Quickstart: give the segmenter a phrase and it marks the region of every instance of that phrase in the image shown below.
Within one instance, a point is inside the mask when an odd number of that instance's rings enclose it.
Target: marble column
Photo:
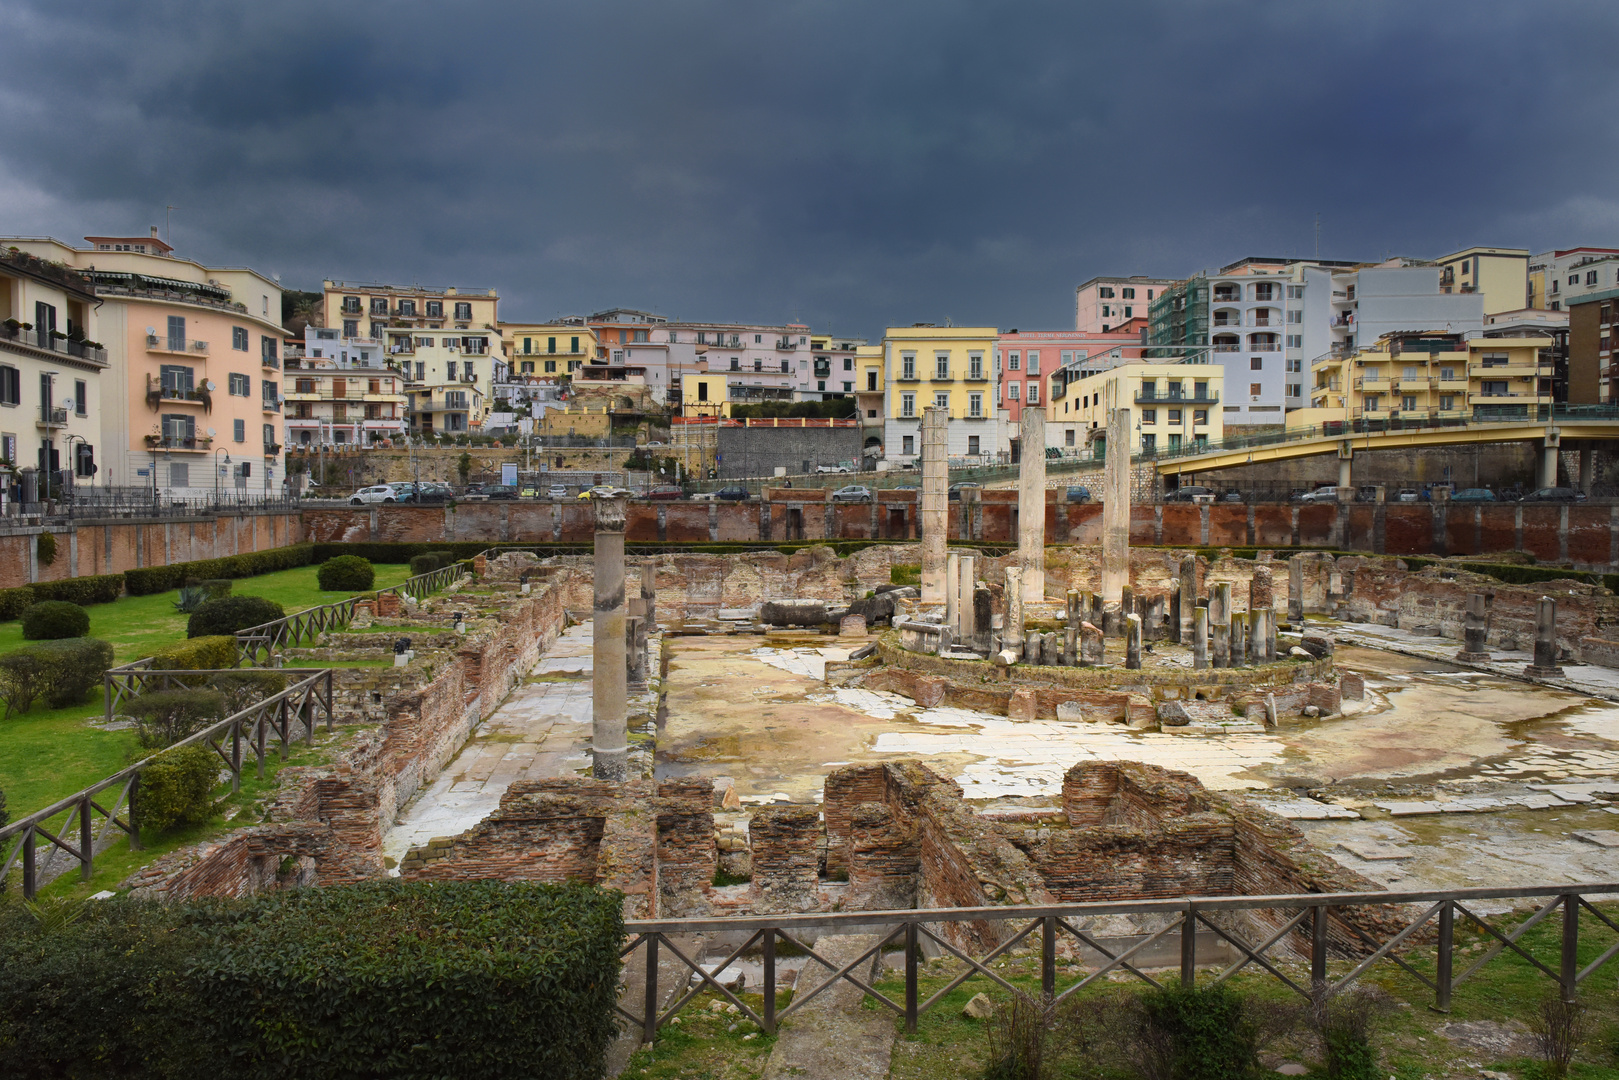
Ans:
[[[924,410],[922,425],[922,487],[919,494],[922,535],[922,571],[920,601],[924,604],[938,604],[945,601],[947,592],[945,558],[948,527],[948,450],[947,435],[948,409],[929,407]]]
[[[1024,608],[1020,584],[1020,568],[1011,565],[1004,570],[1005,580],[1004,595],[1006,607],[1006,615],[1002,638],[1002,649],[1021,656],[1024,639]]]
[[[1104,663],[1104,637],[1099,627],[1088,621],[1083,623],[1080,628],[1080,666],[1096,666]]]
[[[1487,643],[1489,611],[1489,597],[1482,593],[1469,593],[1464,618],[1464,648],[1456,654],[1458,660],[1469,662],[1487,662],[1491,659]]]
[[[1103,519],[1101,589],[1104,606],[1108,611],[1117,608],[1121,602],[1123,590],[1129,583],[1129,545],[1131,498],[1130,486],[1131,430],[1131,409],[1120,406],[1113,409],[1108,422],[1103,481]]]
[[[944,578],[944,601],[945,605],[944,622],[951,629],[953,636],[960,640],[960,556],[954,551],[946,555]]]
[[[1230,637],[1231,587],[1229,583],[1223,582],[1215,585],[1209,607],[1212,665],[1216,668],[1226,668],[1230,666]]]
[[[1525,668],[1525,675],[1537,677],[1561,677],[1565,674],[1558,664],[1558,650],[1556,632],[1556,601],[1549,597],[1543,597],[1538,601],[1534,662]]]
[[[1197,599],[1196,576],[1197,571],[1196,554],[1181,557],[1178,569],[1178,592],[1180,600],[1180,615],[1181,621],[1178,640],[1184,643],[1190,640],[1195,608]]]
[[[1125,616],[1126,657],[1125,668],[1133,670],[1140,670],[1141,666],[1142,619],[1140,615],[1133,612]]]
[[[957,561],[959,575],[957,601],[959,629],[958,638],[967,649],[975,648],[978,631],[975,603],[976,575],[976,555],[961,555]]]
[[[598,779],[621,781],[627,779],[627,693],[626,614],[624,541],[625,529],[625,502],[619,498],[591,499],[595,522],[593,578],[592,736],[593,776]]]
[[[1208,642],[1209,636],[1208,607],[1199,604],[1193,610],[1193,628],[1192,632],[1193,666],[1194,670],[1203,670],[1208,668]]]
[[[1304,617],[1303,600],[1304,587],[1303,582],[1304,555],[1294,555],[1289,559],[1288,572],[1288,601],[1287,616],[1290,623],[1297,624],[1301,623]]]
[[[649,557],[641,561],[640,591],[646,628],[649,632],[658,630],[656,618],[656,590],[658,561],[656,557]]]
[[[1021,414],[1018,513],[1018,556],[1024,602],[1039,603],[1044,599],[1045,577],[1046,460],[1045,455],[1045,413],[1042,407],[1024,407]]]
[[[1043,663],[1043,635],[1036,631],[1030,631],[1025,635],[1024,644],[1024,657],[1026,664],[1037,665]]]

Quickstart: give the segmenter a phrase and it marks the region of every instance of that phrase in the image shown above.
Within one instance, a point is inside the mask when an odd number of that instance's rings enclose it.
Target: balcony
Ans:
[[[261,366],[263,367],[280,370],[281,363],[278,357],[270,355],[261,356]],[[289,367],[292,363],[293,359],[289,357]]]
[[[262,411],[271,412],[277,412],[281,411],[284,399],[278,398],[265,397],[262,401]]]
[[[1430,378],[1425,375],[1420,376],[1401,376],[1398,380],[1399,388],[1403,390],[1427,390],[1430,385]]]
[[[1241,302],[1241,298],[1240,291],[1223,291],[1216,289],[1214,292],[1211,303],[1237,303]]]
[[[414,354],[415,350],[413,339],[407,338],[391,338],[387,350],[389,355],[405,355]]]
[[[184,451],[206,451],[211,448],[212,438],[207,436],[182,436],[153,434],[145,436],[144,443],[149,450]]]
[[[1542,374],[1550,376],[1553,372],[1553,365],[1549,363],[1542,364],[1537,361],[1516,361],[1506,364],[1497,364],[1471,363],[1467,365],[1468,374],[1473,377],[1498,378],[1521,377],[1531,377]]]
[[[1262,315],[1256,315],[1251,325],[1255,327],[1278,327],[1283,325],[1281,318],[1272,318]]]
[[[1173,395],[1159,396],[1154,391],[1138,390],[1134,398],[1136,404],[1142,405],[1176,407],[1188,407],[1219,404],[1219,394],[1206,391],[1199,393],[1195,392],[1191,395]]]
[[[148,373],[146,388],[146,399],[150,407],[157,408],[164,402],[182,402],[200,404],[211,411],[211,391],[190,386],[166,385],[156,381]]]
[[[1390,384],[1387,378],[1380,376],[1365,376],[1356,379],[1354,385],[1356,390],[1387,391]]]
[[[150,334],[146,336],[146,351],[174,355],[208,355],[210,345],[206,341],[164,337]]]
[[[36,420],[36,427],[49,430],[65,427],[68,421],[68,410],[64,408],[42,406],[40,415]]]
[[[1281,351],[1282,347],[1279,343],[1250,343],[1244,351],[1253,352],[1277,352]]]
[[[1212,346],[1212,351],[1221,353],[1230,352],[1238,352],[1241,348],[1239,344],[1233,343],[1217,343]]]
[[[273,457],[277,455],[281,452],[282,448],[281,444],[275,443],[268,443],[263,445],[263,456],[268,457]]]
[[[777,339],[774,346],[777,351],[790,351],[795,350],[798,346],[796,342],[790,339],[784,338]]]
[[[15,326],[0,324],[0,340],[63,356],[73,357],[103,364],[107,363],[105,350],[96,343],[68,338],[55,332],[34,330],[19,324]]]

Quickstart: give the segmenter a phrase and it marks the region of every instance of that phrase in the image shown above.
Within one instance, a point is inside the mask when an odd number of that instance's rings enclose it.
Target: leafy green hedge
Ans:
[[[86,904],[79,918],[48,926],[21,904],[0,909],[0,1075],[255,1078],[461,1077],[593,1080],[602,1074],[606,1049],[616,1032],[613,1010],[623,932],[619,894],[587,886],[500,882],[408,883],[393,880],[343,887],[285,890],[241,900],[170,906],[118,900]]]
[[[80,605],[64,601],[43,601],[35,604],[26,610],[21,617],[22,634],[25,640],[56,640],[85,637],[89,631],[89,616]]]
[[[236,638],[231,635],[207,635],[176,642],[151,654],[152,667],[157,670],[200,670],[229,669],[234,667],[238,659]]]
[[[123,595],[125,581],[123,573],[66,579],[52,582],[41,582],[30,586],[37,601],[64,601],[74,603],[82,606],[116,601]]]
[[[173,828],[205,824],[213,815],[216,801],[212,795],[220,774],[220,759],[211,749],[197,745],[189,745],[166,752],[140,773],[139,798],[135,810],[135,827],[149,837]],[[167,695],[200,693],[195,691],[175,691]],[[205,726],[199,717],[194,731]]]
[[[374,567],[369,560],[350,554],[333,557],[320,564],[317,574],[318,586],[324,591],[343,591],[354,593],[371,589],[375,579]]]
[[[304,566],[313,562],[314,545],[300,544],[275,549],[213,559],[192,561],[126,571],[123,576],[130,595],[150,595],[178,588],[189,579],[236,579]]]
[[[21,586],[12,588],[0,589],[0,620],[8,621],[18,619],[25,610],[36,602],[33,588],[29,586]]]
[[[0,696],[6,703],[8,715],[11,711],[26,712],[36,698],[43,697],[48,705],[53,708],[82,703],[92,687],[101,685],[103,675],[113,662],[113,649],[110,643],[93,638],[74,638],[65,640],[45,641],[13,649],[0,655]]]
[[[230,596],[204,602],[187,620],[187,638],[197,638],[218,635],[232,635],[242,630],[278,620],[286,616],[281,604],[266,598],[250,596]]]

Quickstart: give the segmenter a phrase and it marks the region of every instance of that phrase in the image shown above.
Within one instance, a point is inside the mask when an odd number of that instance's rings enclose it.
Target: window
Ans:
[[[902,438],[902,454],[908,456],[914,456],[914,441],[915,437],[911,435],[904,435]]]
[[[1598,271],[1594,270],[1589,270],[1586,275],[1585,282],[1586,286],[1595,286],[1598,282]]]
[[[878,373],[874,370],[867,371],[866,388],[867,391],[876,391],[878,388]]]
[[[1141,435],[1141,448],[1144,453],[1151,453],[1155,452],[1156,444],[1156,435],[1148,433]]]
[[[1125,319],[1129,319],[1133,317],[1133,307],[1128,305],[1123,308],[1123,316]]]
[[[250,396],[250,379],[246,374],[228,373],[228,394],[235,396]]]
[[[740,371],[740,358],[732,357],[730,361],[730,371]]]
[[[826,385],[825,380],[817,380],[817,391],[824,392],[826,389]]]
[[[388,311],[388,304],[386,298],[380,297],[374,297],[370,299],[369,310],[370,314],[374,316],[385,316]]]
[[[697,400],[701,402],[709,400],[708,395],[708,386],[706,382],[700,381],[697,386],[698,392]]]
[[[347,319],[343,321],[343,336],[347,338],[359,337],[359,320]]]
[[[1010,352],[1007,357],[1007,370],[1012,371],[1020,370],[1020,353],[1016,352]]]
[[[1198,409],[1193,411],[1193,424],[1208,424],[1208,409]]]
[[[1071,426],[1065,430],[1065,445],[1071,447],[1076,446],[1075,431]]]
[[[1303,299],[1305,290],[1305,287],[1301,285],[1287,285],[1286,295],[1288,299]]]
[[[1006,384],[1006,391],[1008,399],[1012,401],[1020,401],[1020,392],[1021,382],[1013,381]]]
[[[1030,350],[1027,354],[1026,359],[1027,361],[1026,370],[1029,375],[1038,375],[1040,372],[1040,357],[1038,351]]]
[[[780,371],[783,373],[791,373],[791,368],[790,361],[783,359],[780,363]]]
[[[949,392],[939,391],[934,393],[934,407],[948,409],[949,405]]]
[[[160,384],[166,396],[188,396],[194,387],[192,368],[174,365],[160,365]]]
[[[278,448],[275,440],[276,430],[274,425],[270,424],[264,424],[262,428],[262,444],[266,452],[271,452],[273,448]]]
[[[20,370],[8,365],[0,365],[0,405],[8,405],[15,406],[20,404]],[[6,455],[13,464],[17,464],[14,454]]]
[[[454,305],[454,318],[457,320],[470,320],[472,316],[472,311],[470,302],[456,302]]]
[[[580,350],[578,337],[572,337],[570,351],[577,354]]]
[[[844,357],[842,363],[842,370],[847,371],[853,371],[853,360],[849,357]]]
[[[457,369],[458,365],[456,361],[448,361],[446,364],[447,378],[454,381],[457,377]]]
[[[1156,424],[1156,409],[1143,409],[1141,415],[1141,424]]]
[[[171,351],[186,351],[186,321],[184,317],[170,315],[167,319],[167,348]],[[36,319],[36,326],[40,321]]]
[[[1040,400],[1039,383],[1030,381],[1027,385],[1026,404],[1031,405],[1038,405]]]
[[[361,311],[361,299],[357,296],[347,296],[343,298],[341,311],[345,314],[359,314]]]
[[[1488,397],[1509,395],[1509,382],[1504,380],[1498,381],[1485,380],[1482,384],[1482,395]]]
[[[76,415],[82,417],[87,416],[87,399],[88,395],[87,382],[80,380],[75,380],[74,409]]]
[[[269,336],[261,336],[261,357],[264,361],[273,362],[278,358],[277,340]]]
[[[915,407],[915,396],[914,392],[906,392],[901,394],[901,410],[900,415],[904,418],[914,418],[916,414]]]
[[[942,380],[946,380],[950,378],[949,369],[949,358],[948,354],[937,354],[935,360],[936,360],[935,371],[935,379]]]
[[[245,420],[241,419],[237,419],[233,421],[233,438],[235,442],[240,443],[245,442]]]
[[[915,369],[915,358],[914,354],[902,354],[902,359],[901,378],[904,380],[913,380],[916,378]]]
[[[1177,423],[1181,423],[1183,418],[1183,410],[1179,409],[1171,409],[1167,411],[1167,422],[1172,424]]]
[[[249,347],[249,337],[247,329],[242,327],[232,327],[232,348],[238,351],[247,351]]]
[[[1450,411],[1454,409],[1455,405],[1455,399],[1454,395],[1441,395],[1439,399],[1441,411]]]
[[[1294,383],[1287,386],[1287,395],[1293,397],[1302,397],[1302,390],[1303,388],[1301,383]]]
[[[1295,335],[1291,334],[1286,336],[1286,347],[1290,349],[1302,349],[1302,335]]]
[[[1269,301],[1277,298],[1277,287],[1274,283],[1262,282],[1253,285],[1253,299],[1257,301]]]
[[[1116,295],[1112,287],[1102,286],[1097,289],[1097,297],[1111,299]]]
[[[843,392],[852,392],[853,385],[852,381],[845,381],[841,383]]]
[[[969,369],[968,378],[975,380],[983,379],[983,373],[982,356],[979,354],[971,354],[969,357]]]
[[[545,373],[555,373],[557,370],[557,361],[552,360],[544,361],[544,369]]]
[[[1417,400],[1415,395],[1404,395],[1401,400],[1402,404],[1401,406],[1403,410],[1415,410],[1417,406]]]
[[[1262,395],[1262,386],[1258,383],[1250,383],[1250,394],[1255,397]]]
[[[1251,370],[1260,371],[1258,370],[1263,370],[1263,358],[1259,357],[1252,357],[1250,361]]]
[[[968,416],[972,418],[983,418],[983,396],[981,392],[973,392],[968,395]]]
[[[1125,287],[1120,290],[1120,297],[1123,299],[1128,299],[1133,300],[1135,297],[1135,289],[1131,287]]]
[[[1303,312],[1300,310],[1289,310],[1287,313],[1287,322],[1293,324],[1302,324],[1302,318]]]

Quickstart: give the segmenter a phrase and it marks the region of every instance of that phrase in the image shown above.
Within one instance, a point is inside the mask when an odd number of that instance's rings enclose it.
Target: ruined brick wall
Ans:
[[[821,830],[818,812],[809,806],[766,807],[753,815],[749,825],[749,835],[753,875],[750,887],[750,906],[755,913],[766,914],[811,911],[818,906]]]
[[[618,810],[621,797],[629,792],[643,797],[651,794],[645,781],[622,783],[569,777],[562,780],[516,781],[503,792],[498,809],[465,833],[412,849],[401,863],[400,874],[405,880],[513,880],[598,883],[598,858],[607,818]]]
[[[658,915],[666,918],[708,913],[707,892],[711,887],[717,864],[713,809],[713,781],[706,778],[683,778],[659,782],[653,811],[656,816],[657,852]]]
[[[826,844],[826,872],[831,877],[845,876],[848,869],[847,853],[851,826],[851,816],[855,807],[867,803],[887,803],[888,784],[884,767],[879,765],[841,767],[829,774],[824,783],[822,810],[825,820]]]
[[[1172,819],[1156,826],[1108,824],[1054,833],[1046,843],[1029,846],[1029,852],[1048,890],[1061,902],[1084,902],[1193,896],[1227,895],[1232,891],[1234,827],[1228,818],[1212,813],[1200,813]]]
[[[244,897],[275,888],[312,883],[304,872],[309,862],[324,857],[331,843],[330,830],[318,822],[256,826],[231,833],[220,841],[189,847],[169,854],[130,876],[118,887],[130,890],[131,897],[168,902],[181,902],[202,897]],[[283,864],[290,858],[297,869],[287,874],[282,871]]]
[[[885,802],[865,802],[856,805],[849,814],[846,852],[849,884],[849,907],[862,910],[910,909],[915,905],[921,858],[920,838],[914,821],[897,818]]]
[[[300,514],[234,512],[150,521],[121,519],[53,522],[46,526],[7,525],[0,528],[0,588],[79,577],[122,573],[127,570],[248,553],[302,542],[304,538]],[[38,536],[50,532],[57,541],[57,556],[48,566],[37,561]]]

